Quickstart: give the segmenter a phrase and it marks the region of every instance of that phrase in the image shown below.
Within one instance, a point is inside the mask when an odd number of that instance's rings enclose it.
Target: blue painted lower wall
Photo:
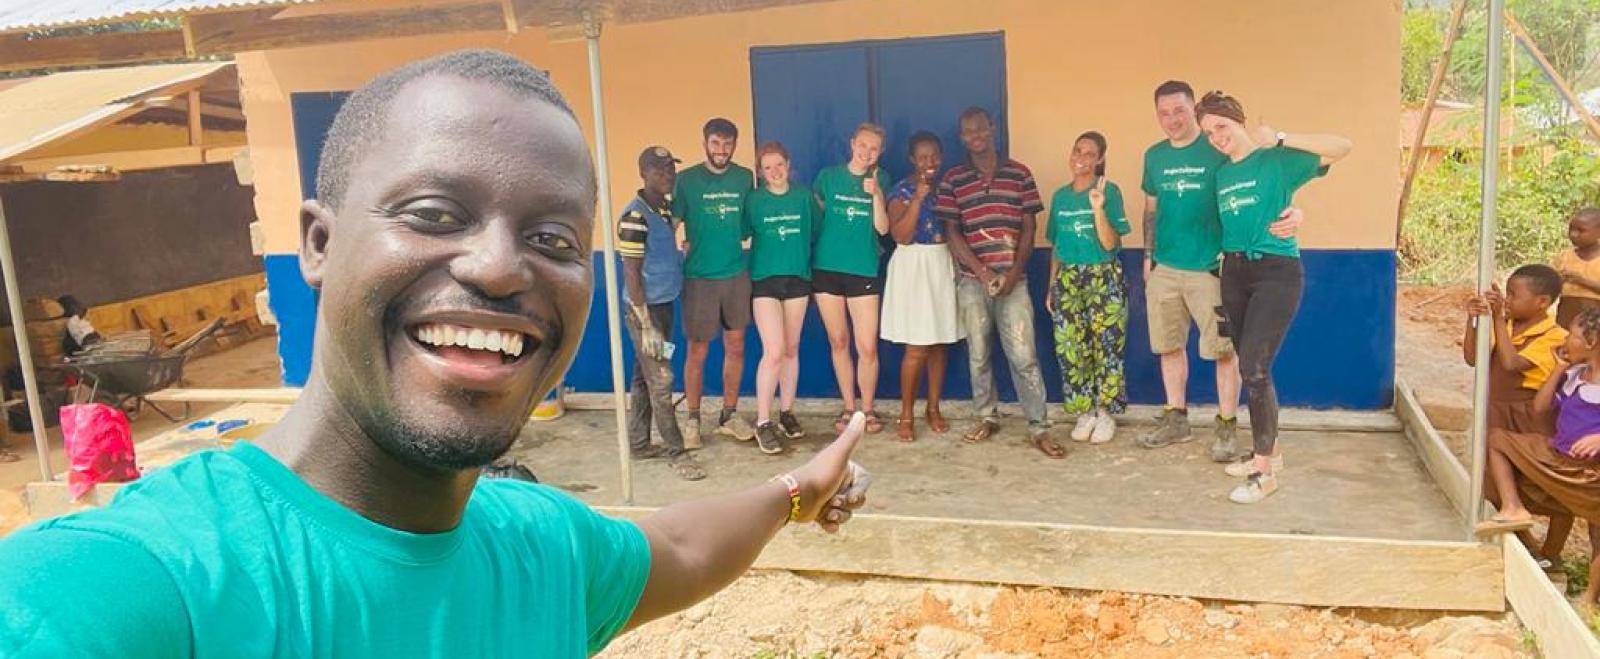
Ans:
[[[1395,259],[1391,250],[1307,250],[1302,254],[1307,277],[1304,301],[1274,369],[1281,400],[1288,405],[1328,408],[1376,409],[1390,406],[1393,396]],[[303,385],[309,370],[316,304],[316,294],[302,282],[295,254],[274,254],[265,259],[271,303],[280,325],[279,349],[286,384]],[[1122,253],[1132,298],[1128,332],[1128,377],[1130,399],[1136,403],[1160,404],[1163,397],[1157,358],[1149,350],[1140,249]],[[579,391],[611,391],[609,343],[600,256],[597,252],[594,301],[575,365],[566,378],[567,384]],[[808,313],[801,348],[800,394],[804,397],[836,397],[838,393],[822,325],[814,305]],[[1042,304],[1049,261],[1041,249],[1030,262],[1030,293],[1036,300],[1036,338],[1050,398],[1060,400],[1060,373],[1051,345],[1050,321]],[[1213,365],[1198,358],[1191,335],[1190,400],[1215,403]],[[882,342],[879,398],[897,398],[901,348]],[[970,396],[965,343],[952,347],[946,397],[960,399]],[[761,347],[753,325],[749,330],[742,393],[752,393]],[[707,394],[720,394],[721,345],[719,340],[712,344],[706,386]],[[996,371],[1003,399],[1015,400],[1009,373],[1001,357]],[[673,336],[680,348],[674,360],[680,383],[686,344],[679,321]],[[632,348],[624,337],[625,374],[632,368]]]

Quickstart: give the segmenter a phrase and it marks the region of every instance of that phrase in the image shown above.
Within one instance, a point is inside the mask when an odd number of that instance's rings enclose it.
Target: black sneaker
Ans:
[[[757,426],[755,430],[755,437],[757,445],[762,452],[769,455],[781,454],[784,450],[783,441],[783,433],[777,424],[770,420]]]
[[[798,420],[792,411],[781,411],[778,422],[781,427],[783,433],[789,440],[795,440],[805,437],[805,432]]]

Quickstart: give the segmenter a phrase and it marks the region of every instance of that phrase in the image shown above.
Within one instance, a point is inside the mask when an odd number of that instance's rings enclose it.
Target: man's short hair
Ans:
[[[1154,100],[1158,100],[1164,96],[1180,94],[1184,95],[1192,102],[1195,98],[1193,89],[1187,82],[1176,80],[1168,80],[1157,87],[1154,93]]]
[[[733,139],[738,139],[738,130],[735,124],[730,120],[720,117],[710,119],[706,122],[703,128],[703,139],[709,139],[712,135]]]
[[[409,83],[431,75],[451,76],[487,83],[512,93],[532,97],[545,102],[576,118],[567,102],[546,73],[507,53],[485,49],[464,49],[410,63],[374,78],[350,95],[338,112],[327,135],[317,169],[316,198],[335,212],[340,208],[349,183],[349,173],[360,155],[382,136],[388,110],[394,98]]]
[[[1513,271],[1510,278],[1521,278],[1525,280],[1535,295],[1545,295],[1554,300],[1559,298],[1563,286],[1563,282],[1559,273],[1552,266],[1541,264],[1526,264]]]
[[[980,117],[993,126],[993,120],[991,115],[987,109],[977,106],[971,106],[962,111],[959,117],[959,122],[964,122],[971,118]]]

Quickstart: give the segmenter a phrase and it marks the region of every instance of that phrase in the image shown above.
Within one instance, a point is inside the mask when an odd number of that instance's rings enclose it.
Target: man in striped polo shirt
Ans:
[[[962,273],[957,288],[961,319],[967,335],[974,408],[981,420],[963,437],[966,442],[986,441],[998,430],[997,397],[992,369],[992,337],[997,331],[1028,421],[1030,442],[1049,458],[1063,458],[1067,451],[1049,436],[1046,418],[1045,391],[1035,346],[1033,309],[1026,282],[1026,266],[1034,243],[1036,215],[1044,209],[1032,173],[1026,166],[999,154],[995,147],[993,123],[988,111],[974,106],[960,115],[960,137],[968,153],[968,160],[950,169],[940,181],[937,214],[944,223],[947,241]]]

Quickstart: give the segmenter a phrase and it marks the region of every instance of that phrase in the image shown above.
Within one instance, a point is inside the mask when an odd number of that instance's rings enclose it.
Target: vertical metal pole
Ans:
[[[1488,0],[1487,52],[1483,136],[1483,155],[1481,175],[1481,208],[1477,286],[1479,291],[1488,289],[1496,274],[1494,243],[1496,231],[1496,206],[1499,157],[1500,104],[1502,88],[1502,55],[1504,0]],[[1476,341],[1476,366],[1474,370],[1474,401],[1471,431],[1471,463],[1467,526],[1468,541],[1474,538],[1473,530],[1482,515],[1486,460],[1486,429],[1488,385],[1492,332],[1490,315],[1483,315],[1478,318]]]
[[[50,466],[48,436],[40,401],[40,390],[35,374],[30,345],[26,333],[22,302],[3,204],[0,199],[0,277],[4,277],[4,285],[19,355],[19,365],[23,375],[26,400],[32,426],[41,478],[45,482],[53,480],[53,472]]]
[[[633,499],[630,453],[626,424],[626,406],[621,331],[619,319],[620,308],[617,269],[615,261],[615,218],[612,211],[604,104],[601,83],[601,66],[599,46],[600,22],[587,12],[584,17],[584,29],[587,45],[596,150],[596,161],[599,202],[603,236],[603,252],[607,309],[606,314],[610,344],[611,364],[615,402],[614,406],[619,452],[621,485],[625,502],[632,505]]]

